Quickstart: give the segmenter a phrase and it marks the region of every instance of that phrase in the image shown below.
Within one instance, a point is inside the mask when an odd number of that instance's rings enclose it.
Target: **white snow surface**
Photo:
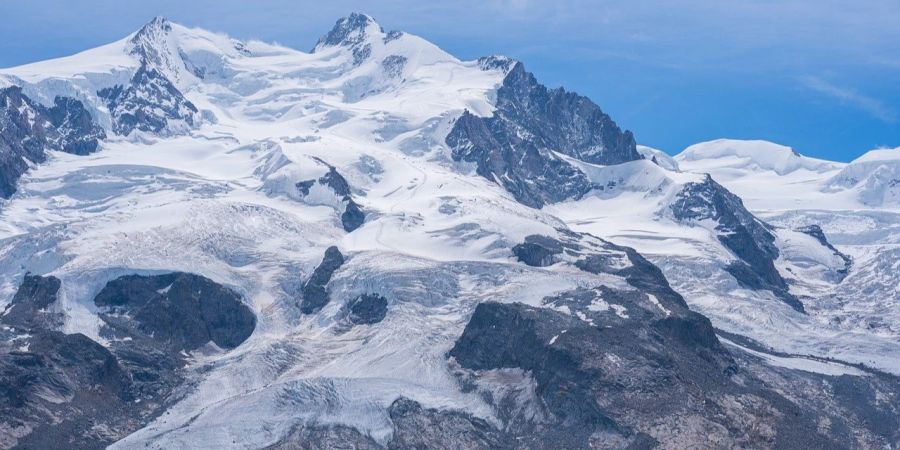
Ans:
[[[655,160],[658,165],[669,170],[675,171],[679,171],[678,162],[671,156],[661,150],[642,145],[637,145],[637,150],[646,160]]]
[[[900,276],[892,272],[900,241],[900,214],[890,214],[891,208],[868,208],[856,199],[856,191],[825,192],[824,185],[845,165],[804,158],[786,147],[755,141],[740,146],[731,141],[715,141],[712,150],[699,143],[687,156],[676,156],[681,172],[667,170],[646,160],[605,167],[579,163],[579,167],[603,190],[597,189],[582,199],[547,206],[543,209],[566,222],[572,229],[600,236],[618,244],[632,247],[659,266],[692,308],[708,316],[717,328],[752,338],[769,347],[785,353],[811,355],[867,365],[885,371],[900,373],[900,310],[891,307],[900,303]],[[799,314],[769,292],[744,289],[722,268],[736,257],[718,241],[714,222],[687,225],[674,220],[668,210],[675,195],[686,183],[702,181],[705,172],[742,198],[750,211],[780,226],[773,231],[781,254],[775,265],[792,286],[790,291],[801,298],[809,314]],[[837,246],[854,259],[849,275],[840,281],[843,260],[811,236],[792,229],[810,224],[821,225],[836,244],[851,238],[867,247]],[[779,152],[775,157],[754,154],[751,150]],[[775,171],[776,163],[782,163],[779,170],[794,164],[792,170]],[[840,225],[842,234],[835,236],[835,227]]]
[[[604,186],[582,199],[534,209],[516,203],[502,188],[452,161],[444,141],[454,119],[466,109],[482,117],[493,114],[493,96],[505,73],[480,69],[475,61],[461,61],[419,37],[404,33],[390,39],[373,21],[363,34],[371,52],[361,63],[343,46],[318,46],[312,54],[256,41],[241,43],[221,34],[175,25],[152,43],[164,56],[166,73],[199,109],[212,118],[183,136],[159,137],[141,133],[107,139],[99,152],[86,157],[57,153],[22,177],[17,194],[0,204],[0,308],[10,300],[25,272],[54,275],[63,280],[59,302],[66,314],[65,331],[83,333],[102,342],[93,297],[109,280],[128,273],[195,272],[238,291],[258,316],[258,327],[248,341],[232,351],[194,357],[195,390],[157,419],[113,448],[227,448],[271,445],[300,422],[352,425],[386,443],[392,430],[385,408],[401,394],[431,407],[463,409],[493,421],[489,407],[474,394],[461,394],[444,357],[480,301],[516,301],[538,306],[543,297],[576,287],[595,287],[599,278],[562,264],[538,270],[515,262],[509,249],[530,234],[553,235],[565,225],[635,248],[656,263],[693,308],[709,316],[717,327],[751,337],[783,352],[837,358],[900,373],[900,313],[875,333],[859,321],[858,305],[830,301],[827,307],[805,300],[812,313],[800,315],[770,295],[741,289],[721,268],[734,257],[718,242],[712,224],[682,225],[665,212],[683,184],[702,181],[705,172],[745,199],[750,209],[780,225],[809,223],[808,209],[845,210],[860,206],[858,185],[827,190],[828,180],[850,167],[800,156],[788,148],[762,142],[717,141],[692,147],[674,159],[645,160],[605,167],[574,161],[596,184]],[[27,95],[49,103],[57,95],[77,96],[107,128],[109,115],[95,91],[128,81],[139,64],[131,53],[133,35],[112,44],[60,59],[0,70],[0,82],[22,85]],[[880,257],[856,247],[838,246],[858,259],[844,283],[827,281],[838,261],[811,237],[786,230],[777,234],[783,256],[779,270],[807,274],[806,291],[826,299],[850,282],[866,283],[859,261]],[[327,170],[322,160],[344,174],[367,217],[364,225],[350,234],[340,228],[340,200],[324,190],[300,197],[295,183],[320,177]],[[331,281],[331,302],[319,313],[304,317],[298,310],[299,287],[332,244],[349,258]],[[388,298],[388,317],[379,325],[348,327],[340,311],[347,302],[368,291]],[[870,227],[834,214],[834,223],[822,224],[828,233],[841,222],[847,238],[865,236],[869,246],[878,223],[900,224],[894,216],[868,216]],[[888,288],[900,286],[888,260],[877,275]],[[603,283],[628,289],[624,280],[604,275]],[[876,237],[880,245],[894,238],[889,234]],[[882,206],[868,213],[887,214]]]
[[[766,141],[756,140],[743,140],[719,139],[712,141],[700,143],[690,146],[674,158],[686,170],[700,171],[707,172],[711,169],[721,170],[726,169],[760,171],[770,171],[783,175],[799,170],[803,170],[819,172],[831,170],[840,165],[833,162],[806,157],[796,152],[792,148]]]
[[[517,301],[539,306],[546,295],[603,282],[619,288],[629,288],[622,278],[596,276],[564,266],[536,270],[515,262],[509,249],[530,234],[552,235],[564,224],[552,215],[525,207],[494,183],[472,175],[452,161],[443,141],[455,118],[467,109],[478,115],[492,115],[492,95],[506,74],[479,68],[477,62],[461,61],[420,38],[406,33],[389,40],[378,26],[368,26],[365,38],[372,51],[359,64],[344,46],[320,47],[312,54],[258,42],[240,43],[220,35],[171,24],[170,30],[149,39],[164,71],[199,109],[214,117],[185,135],[160,137],[138,132],[105,140],[99,152],[84,157],[55,152],[21,179],[16,195],[0,204],[0,308],[9,302],[26,271],[62,279],[59,303],[66,316],[64,331],[82,333],[104,344],[93,298],[106,282],[124,274],[150,274],[182,271],[200,274],[237,291],[257,315],[258,325],[251,337],[234,351],[195,355],[190,369],[197,387],[151,424],[112,447],[119,448],[200,448],[263,447],[276,442],[298,423],[344,423],[386,442],[392,431],[386,408],[402,394],[430,407],[462,409],[493,421],[490,410],[479,396],[461,393],[445,357],[478,301]],[[138,65],[131,52],[133,35],[113,44],[66,58],[0,71],[0,78],[22,85],[27,93],[47,102],[57,95],[76,95],[109,127],[109,116],[95,92],[128,81]],[[316,315],[299,314],[299,290],[330,245],[337,245],[349,260],[331,280],[331,303]],[[294,184],[323,175],[332,164],[346,178],[367,217],[364,226],[348,234],[340,227],[340,200],[320,186],[301,198]],[[377,326],[348,327],[341,308],[358,294],[375,292],[388,299],[390,314]]]
[[[707,173],[741,198],[750,211],[778,228],[776,235],[781,256],[775,265],[792,285],[791,291],[800,297],[809,313],[808,317],[751,310],[759,301],[751,291],[734,290],[728,303],[721,288],[696,289],[691,277],[702,276],[706,271],[685,272],[682,264],[658,262],[693,307],[708,315],[718,327],[754,338],[783,352],[827,356],[898,373],[897,344],[900,339],[900,259],[900,162],[900,149],[875,149],[847,164],[824,162],[792,154],[789,148],[759,141],[720,141],[691,146],[675,158],[684,172]],[[808,225],[819,225],[831,243],[853,259],[849,274],[838,282],[834,277],[841,264],[833,254],[810,237],[791,230]],[[781,167],[793,170],[777,170],[772,161],[794,161]]]

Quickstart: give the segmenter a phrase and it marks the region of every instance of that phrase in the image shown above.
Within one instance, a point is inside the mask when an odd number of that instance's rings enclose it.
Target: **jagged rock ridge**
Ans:
[[[501,87],[497,90],[496,111],[492,117],[479,117],[467,111],[457,120],[447,138],[454,160],[475,163],[478,174],[500,184],[522,203],[534,207],[540,207],[545,203],[581,197],[594,187],[582,171],[559,155],[564,155],[593,164],[615,164],[641,159],[631,132],[623,131],[595,104],[588,99],[560,88],[551,90],[538,83],[532,74],[526,71],[522,63],[493,58],[484,60],[481,65],[489,70],[510,67]]]
[[[93,120],[90,114],[80,101],[65,97],[56,97],[53,106],[49,108],[33,101],[25,95],[20,87],[14,86],[0,89],[0,197],[9,198],[16,190],[16,182],[27,169],[29,163],[36,164],[46,160],[46,151],[50,150],[61,151],[78,155],[85,155],[98,150],[100,140],[106,139],[105,132]]]

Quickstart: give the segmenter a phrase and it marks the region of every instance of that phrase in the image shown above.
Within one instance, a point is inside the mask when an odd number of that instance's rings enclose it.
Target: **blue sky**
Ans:
[[[69,54],[121,38],[158,14],[184,24],[224,32],[237,38],[270,40],[306,51],[340,17],[354,11],[372,14],[386,29],[399,29],[423,36],[463,60],[490,54],[504,54],[519,59],[547,85],[565,87],[591,97],[623,127],[633,130],[639,142],[676,153],[691,143],[722,137],[771,140],[788,145],[807,155],[847,161],[874,147],[900,145],[900,8],[895,0],[744,0],[546,1],[514,0],[435,2],[397,0],[370,2],[334,0],[322,1],[145,0],[141,1],[101,0],[0,0],[0,68]]]

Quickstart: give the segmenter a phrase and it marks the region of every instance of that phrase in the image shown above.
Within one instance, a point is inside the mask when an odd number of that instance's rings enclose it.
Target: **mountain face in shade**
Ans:
[[[592,164],[608,165],[643,159],[637,151],[633,135],[627,131],[623,132],[600,108],[588,99],[560,88],[551,90],[538,83],[531,73],[526,72],[522,63],[513,62],[497,93],[496,110],[493,117],[482,118],[466,112],[458,119],[447,138],[447,143],[453,150],[453,159],[475,163],[479,175],[495,181],[512,193],[517,200],[532,207],[539,207],[546,203],[581,197],[594,188],[585,174],[561,155],[567,156]],[[481,66],[490,68],[505,67],[488,60],[479,62]]]
[[[257,41],[246,41],[156,18],[122,40],[64,58],[0,70],[0,372],[0,448],[214,448],[325,449],[738,448],[894,448],[900,443],[900,311],[896,294],[900,213],[891,209],[892,152],[880,149],[849,165],[813,160],[775,143],[723,140],[698,144],[675,157],[641,145],[589,99],[564,89],[548,89],[514,59],[497,55],[463,62],[419,36],[385,29],[370,16],[355,13],[339,20],[308,52]]]

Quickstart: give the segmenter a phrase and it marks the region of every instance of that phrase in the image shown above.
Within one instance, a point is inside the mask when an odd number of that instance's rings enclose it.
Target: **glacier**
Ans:
[[[118,42],[56,60],[0,70],[0,87],[19,89],[36,111],[77,102],[97,126],[84,128],[99,142],[95,152],[67,152],[64,145],[49,145],[7,180],[11,188],[0,202],[0,351],[18,358],[46,358],[49,380],[61,373],[75,381],[80,366],[55,354],[73,346],[96,355],[123,386],[137,385],[127,355],[157,355],[173,368],[159,371],[158,391],[123,394],[111,387],[100,394],[130,403],[123,419],[87,401],[37,387],[0,406],[0,447],[57,446],[128,448],[680,448],[700,443],[714,447],[777,448],[872,448],[898,445],[900,424],[900,150],[877,149],[848,164],[815,160],[773,142],[724,140],[696,144],[674,157],[641,145],[587,97],[541,85],[522,63],[499,55],[463,62],[419,36],[384,29],[370,16],[351,13],[306,52],[257,41],[245,41],[157,18]],[[242,304],[254,315],[252,331],[240,339],[171,348],[153,311],[112,308],[101,294],[128,282],[154,286],[137,305],[178,305],[179,294],[205,304],[210,289]],[[0,157],[19,158],[13,146],[0,146]],[[249,324],[232,318],[209,318],[220,325]],[[69,419],[79,413],[94,420],[90,427]],[[0,373],[21,373],[11,362]],[[172,322],[193,313],[175,311]]]

